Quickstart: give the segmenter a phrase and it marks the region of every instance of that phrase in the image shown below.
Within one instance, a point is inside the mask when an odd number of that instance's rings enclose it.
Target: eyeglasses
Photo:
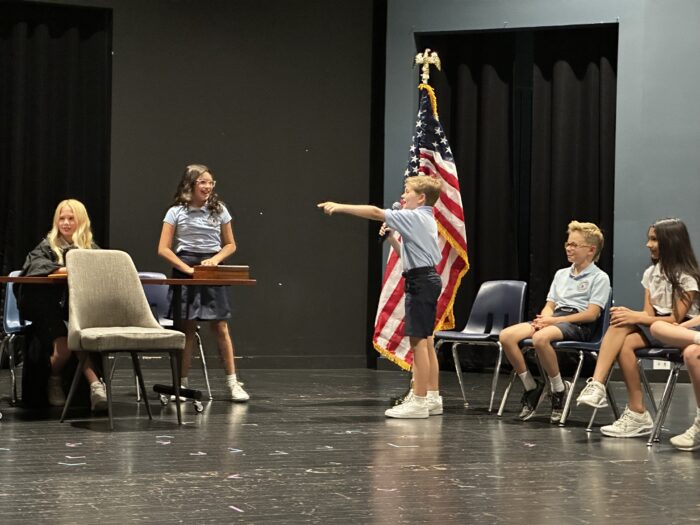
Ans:
[[[201,186],[211,186],[212,188],[216,186],[216,180],[211,180],[199,179],[195,181],[197,182],[196,183]]]
[[[565,249],[571,248],[572,249],[577,249],[581,247],[591,247],[591,245],[584,244],[580,244],[573,242],[565,242],[564,245]]]

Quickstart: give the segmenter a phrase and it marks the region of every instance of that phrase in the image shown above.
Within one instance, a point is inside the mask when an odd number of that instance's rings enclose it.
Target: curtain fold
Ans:
[[[97,242],[103,245],[108,244],[109,194],[109,160],[111,85],[111,10],[10,2],[2,2],[0,6],[0,273],[5,274],[20,267],[25,255],[50,229],[55,205],[64,198],[77,198],[87,205]]]
[[[605,232],[605,245],[599,265],[611,275],[613,228],[616,71],[617,55],[617,29],[576,28],[535,32],[533,47],[533,74],[530,242],[531,268],[548,269],[549,273],[540,270],[531,272],[530,282],[531,312],[544,302],[553,271],[567,265],[563,248],[567,223],[574,219],[598,224]]]
[[[436,88],[440,117],[454,153],[464,205],[471,270],[463,281],[454,306],[458,330],[464,326],[480,283],[494,279],[517,279],[529,281],[528,316],[533,317],[542,307],[555,270],[568,265],[563,248],[567,224],[573,219],[598,223],[605,233],[605,247],[599,265],[611,275],[613,226],[617,25],[603,25],[591,27],[421,35],[417,38],[418,50],[427,47],[440,53],[443,71],[431,73],[431,83]],[[467,358],[466,367],[478,368],[493,361],[492,352]]]

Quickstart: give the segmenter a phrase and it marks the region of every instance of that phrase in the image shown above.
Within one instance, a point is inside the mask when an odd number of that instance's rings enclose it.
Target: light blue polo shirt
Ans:
[[[231,222],[232,218],[226,207],[222,204],[222,212],[214,215],[207,207],[200,208],[192,207],[186,208],[181,205],[169,208],[163,221],[175,227],[174,240],[174,250],[176,254],[182,251],[197,253],[215,253],[221,251],[221,225]]]
[[[397,210],[385,209],[385,221],[387,226],[400,233],[402,238],[401,249],[401,260],[404,271],[421,267],[435,267],[441,260],[441,255],[438,245],[438,235],[437,226],[431,206],[421,206],[414,210],[405,209]]]
[[[610,289],[610,283],[608,275],[593,263],[592,263],[577,275],[573,274],[574,266],[561,269],[556,272],[546,299],[554,303],[556,308],[563,307],[574,308],[580,312],[586,310],[591,303],[605,308],[609,297]]]

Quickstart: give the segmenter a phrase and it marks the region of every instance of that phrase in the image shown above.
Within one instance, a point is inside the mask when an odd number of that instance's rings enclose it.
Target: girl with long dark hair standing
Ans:
[[[173,201],[164,219],[157,253],[173,267],[173,278],[190,277],[194,272],[194,265],[216,266],[235,252],[236,248],[233,232],[231,215],[214,190],[216,183],[207,165],[193,164],[187,166],[178,186]],[[176,307],[182,312],[182,326],[175,327],[185,332],[186,340],[181,367],[181,386],[188,387],[188,377],[197,323],[209,322],[216,335],[219,351],[226,373],[227,390],[232,401],[245,402],[250,398],[237,378],[234,361],[234,348],[230,335],[227,320],[231,317],[229,302],[225,286],[183,286],[181,305],[171,305],[171,310]]]

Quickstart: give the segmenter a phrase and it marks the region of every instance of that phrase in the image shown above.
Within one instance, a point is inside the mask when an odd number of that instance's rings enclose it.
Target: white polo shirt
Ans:
[[[642,278],[641,283],[645,289],[649,290],[650,300],[652,305],[657,313],[661,315],[668,315],[672,314],[673,300],[672,286],[663,274],[658,263],[647,268],[644,273]],[[682,273],[679,280],[681,287],[685,292],[698,291],[698,287],[697,283],[693,277],[687,274]],[[698,297],[687,311],[687,317],[692,317],[697,316],[700,312],[698,305]]]
[[[552,282],[546,300],[555,303],[555,308],[566,307],[575,309],[580,312],[585,311],[591,303],[603,308],[606,306],[610,292],[610,283],[608,275],[593,263],[592,263],[577,275],[573,275],[574,265],[557,271]]]

